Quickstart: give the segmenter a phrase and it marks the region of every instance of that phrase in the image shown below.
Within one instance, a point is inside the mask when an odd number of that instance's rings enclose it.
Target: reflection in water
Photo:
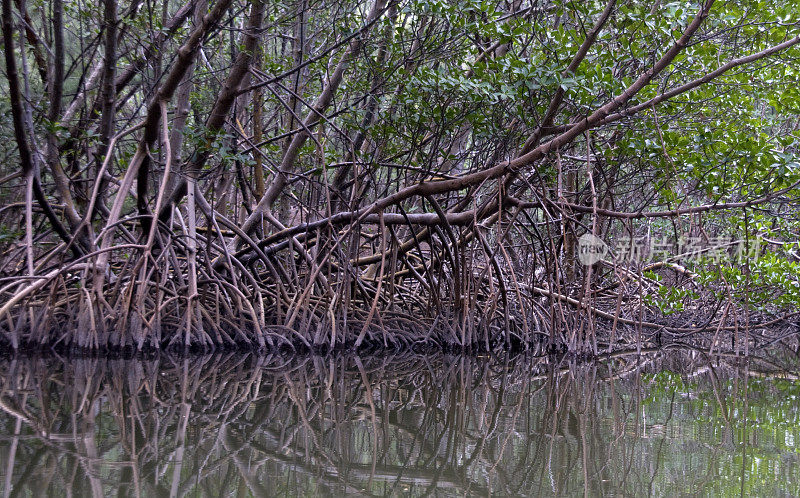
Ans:
[[[143,361],[125,360],[20,360],[0,363],[0,467],[5,495],[139,496],[394,495],[615,495],[619,496],[709,494],[799,495],[798,463],[800,382],[778,378],[775,360],[744,363],[715,359],[713,365],[699,355],[684,352],[669,355],[621,356],[595,365],[548,364],[535,360],[412,356],[373,358],[340,357],[295,359],[237,356]]]

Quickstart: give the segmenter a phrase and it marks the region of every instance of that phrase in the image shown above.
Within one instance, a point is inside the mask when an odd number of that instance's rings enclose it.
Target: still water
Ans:
[[[620,355],[587,365],[536,359],[441,356],[290,358],[231,355],[182,359],[163,357],[156,360],[40,359],[0,360],[0,481],[5,496],[216,496],[330,495],[663,496],[715,495],[800,496],[800,381],[796,375],[800,363],[792,353],[745,360],[682,352]]]

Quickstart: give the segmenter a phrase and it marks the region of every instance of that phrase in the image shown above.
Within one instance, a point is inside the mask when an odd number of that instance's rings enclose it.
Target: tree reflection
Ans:
[[[787,396],[800,395],[796,382],[774,379],[788,367],[763,360],[707,359],[696,353],[620,355],[594,363],[547,362],[543,360],[403,355],[364,359],[348,356],[292,358],[231,355],[176,359],[164,356],[154,361],[91,359],[63,361],[38,359],[1,362],[0,431],[4,495],[140,496],[329,494],[368,495],[618,495],[798,491],[796,481],[776,484],[768,476],[797,474],[798,408]]]

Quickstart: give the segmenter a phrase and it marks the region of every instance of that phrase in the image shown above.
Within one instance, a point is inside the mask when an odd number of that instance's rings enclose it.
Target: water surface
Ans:
[[[154,361],[83,359],[25,359],[0,361],[0,481],[5,496],[112,496],[434,495],[561,496],[725,495],[800,496],[800,383],[795,375],[797,362],[792,354],[758,359],[712,358],[693,352],[623,355],[586,365],[541,360],[442,356],[287,358],[232,355],[182,359],[162,357]]]

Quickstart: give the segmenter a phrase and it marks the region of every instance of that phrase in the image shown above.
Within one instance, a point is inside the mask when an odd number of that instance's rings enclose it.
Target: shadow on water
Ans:
[[[555,364],[524,358],[510,360],[449,356],[402,356],[362,359],[350,356],[288,358],[232,355],[182,359],[162,357],[154,361],[90,359],[24,359],[0,362],[0,458],[4,496],[120,496],[377,495],[646,495],[724,494],[799,495],[800,389],[793,357],[743,360],[715,357],[712,361],[697,353],[682,351],[668,354],[620,355],[595,364]]]

